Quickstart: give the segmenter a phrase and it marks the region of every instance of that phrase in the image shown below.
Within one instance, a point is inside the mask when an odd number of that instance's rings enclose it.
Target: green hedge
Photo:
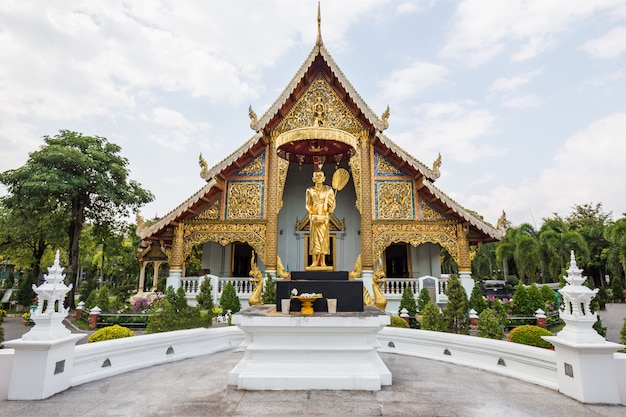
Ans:
[[[541,336],[552,336],[552,333],[548,330],[538,326],[532,325],[524,325],[512,329],[508,337],[508,341],[511,342],[527,345],[545,348],[553,348],[552,344],[541,338]]]
[[[135,334],[132,330],[118,325],[115,325],[103,328],[102,328],[93,333],[89,338],[87,342],[96,342],[134,336]]]
[[[402,318],[396,316],[392,316],[391,319],[391,323],[388,327],[405,328],[410,328],[409,324]]]

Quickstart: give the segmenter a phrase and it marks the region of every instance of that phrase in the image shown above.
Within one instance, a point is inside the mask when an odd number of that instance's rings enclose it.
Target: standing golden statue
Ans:
[[[325,174],[318,165],[318,170],[314,171],[312,178],[315,185],[306,190],[306,200],[305,204],[309,217],[310,236],[309,241],[309,253],[312,257],[311,265],[305,268],[307,270],[332,270],[333,266],[327,266],[325,258],[330,252],[330,235],[329,231],[330,217],[336,206],[336,192],[342,189],[346,185],[349,178],[348,172],[343,168],[335,171],[332,188],[324,184],[325,180]]]

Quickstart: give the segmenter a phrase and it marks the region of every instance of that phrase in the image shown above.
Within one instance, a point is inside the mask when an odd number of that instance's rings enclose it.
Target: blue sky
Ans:
[[[462,205],[495,224],[503,209],[514,226],[526,221],[540,226],[541,219],[555,213],[566,216],[575,204],[600,203],[618,219],[626,209],[626,3],[622,0],[446,1],[322,0],[322,37],[327,49],[364,100],[380,115],[388,104],[392,110],[386,135],[429,167],[440,152],[444,161],[436,185]],[[41,137],[66,129],[102,136],[122,147],[122,155],[129,160],[132,178],[154,193],[156,199],[141,210],[145,218],[165,215],[203,186],[197,158],[200,152],[212,167],[250,138],[248,105],[261,116],[286,86],[314,46],[317,28],[317,0],[203,1],[83,1],[61,2],[6,0],[0,3],[0,171],[20,167],[43,142]]]

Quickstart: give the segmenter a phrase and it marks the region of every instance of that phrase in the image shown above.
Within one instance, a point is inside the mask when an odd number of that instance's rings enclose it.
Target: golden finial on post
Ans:
[[[323,45],[322,44],[321,29],[321,10],[320,1],[318,1],[318,13],[317,17],[318,29],[316,45],[319,46]]]

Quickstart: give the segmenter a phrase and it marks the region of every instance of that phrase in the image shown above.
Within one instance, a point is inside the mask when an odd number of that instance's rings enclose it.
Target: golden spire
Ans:
[[[318,28],[317,39],[316,44],[317,46],[321,46],[322,45],[321,28],[321,12],[320,1],[318,0],[318,14],[317,18]]]

